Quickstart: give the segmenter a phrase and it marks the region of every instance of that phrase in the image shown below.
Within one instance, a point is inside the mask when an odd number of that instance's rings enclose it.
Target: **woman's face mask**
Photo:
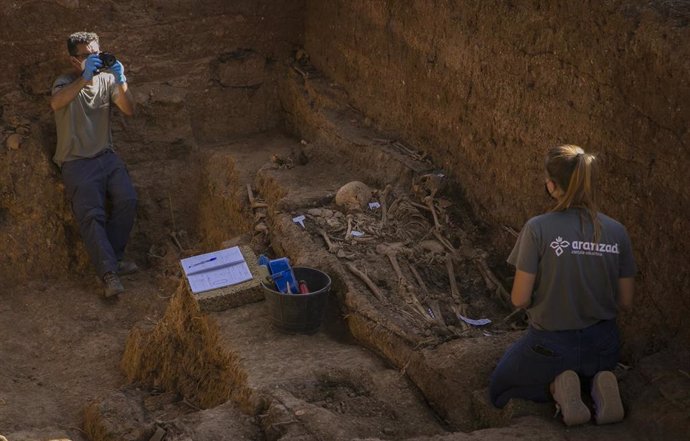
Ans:
[[[546,178],[544,185],[545,192],[550,199],[557,199],[557,197],[553,194],[556,190],[556,186],[554,181],[549,178]],[[551,183],[552,187],[552,189],[549,188],[549,183]]]

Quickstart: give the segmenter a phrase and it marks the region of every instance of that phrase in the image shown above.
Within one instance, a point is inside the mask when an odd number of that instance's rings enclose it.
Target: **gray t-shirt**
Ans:
[[[67,105],[54,112],[57,132],[57,143],[56,150],[53,160],[60,168],[64,162],[73,160],[93,157],[105,149],[112,148],[112,138],[110,124],[110,112],[111,102],[117,98],[119,90],[116,86],[114,76],[109,73],[105,72],[94,76],[92,84],[83,87],[76,97]],[[77,79],[78,74],[66,74],[57,78],[53,84],[52,95]]]
[[[536,275],[531,304],[526,310],[531,324],[534,328],[551,331],[581,329],[601,321],[615,318],[617,314],[618,279],[635,276],[636,270],[630,240],[625,227],[614,219],[599,213],[598,218],[601,224],[601,237],[598,243],[593,243],[593,227],[587,214],[578,208],[563,211],[551,212],[530,219],[523,228],[507,261],[521,271]]]

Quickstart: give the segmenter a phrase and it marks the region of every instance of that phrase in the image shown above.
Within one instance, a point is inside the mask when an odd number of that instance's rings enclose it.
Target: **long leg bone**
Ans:
[[[454,300],[458,302],[462,303],[460,294],[455,277],[455,273],[452,260],[452,256],[449,252],[446,255],[446,265],[449,277],[451,290],[451,294]]]
[[[346,266],[353,274],[362,280],[365,284],[372,292],[377,299],[382,302],[386,302],[385,298],[377,286],[373,282],[366,274],[359,270],[351,263],[347,263]]]
[[[320,229],[318,231],[324,240],[330,253],[336,253],[339,249],[339,247],[333,244],[330,239],[328,235],[324,230]]]
[[[410,307],[427,321],[433,321],[433,320],[414,293],[412,288],[402,272],[400,265],[397,259],[397,254],[404,244],[401,243],[396,243],[392,244],[378,244],[375,251],[386,256],[389,260],[398,278],[399,293],[406,303],[410,305]]]
[[[438,323],[444,327],[448,327],[447,326],[442,316],[438,301],[434,300],[429,300],[431,296],[429,291],[423,279],[413,264],[407,263],[409,268],[426,299],[428,299],[429,309],[433,312],[433,317]]]
[[[432,300],[428,302],[430,308],[433,313],[434,318],[438,323],[444,327],[448,327],[444,320],[441,313],[440,306],[437,300]],[[427,287],[417,269],[411,264],[409,264],[410,271],[411,271],[420,288],[425,296],[425,298],[429,298],[430,294]]]
[[[398,278],[398,282],[400,283],[405,280],[404,276],[402,272],[396,256],[398,251],[402,248],[403,244],[399,242],[391,244],[382,243],[376,246],[376,251],[380,254],[385,255],[389,260]]]
[[[456,315],[457,316],[461,315],[466,316],[467,314],[466,309],[467,307],[461,299],[460,294],[455,277],[455,273],[452,260],[452,256],[450,254],[446,254],[446,264],[448,271],[450,281],[451,289],[451,294],[455,302],[456,303],[451,305],[451,308]],[[468,324],[461,320],[460,319],[460,324],[463,330],[470,328]]]
[[[423,293],[427,296],[429,296],[429,291],[419,273],[413,265],[410,265],[410,269],[413,274]]]

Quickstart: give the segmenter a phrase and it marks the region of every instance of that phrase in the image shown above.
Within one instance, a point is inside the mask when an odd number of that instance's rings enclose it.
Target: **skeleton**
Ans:
[[[438,174],[426,174],[414,179],[412,186],[412,192],[423,204],[412,203],[415,206],[430,211],[432,215],[435,229],[439,231],[442,231],[442,226],[438,219],[442,214],[445,221],[445,216],[442,208],[439,208],[439,212],[437,215],[435,200],[436,194],[442,190],[445,186],[445,176]]]
[[[412,193],[420,200],[424,200],[425,197],[429,196],[433,199],[436,194],[445,188],[446,180],[444,175],[431,173],[433,174],[425,174],[414,179],[412,186]]]
[[[358,269],[353,262],[343,262],[350,272],[362,281],[378,300],[385,303],[391,302],[403,306],[395,311],[400,317],[410,319],[413,323],[430,325],[425,332],[459,336],[466,335],[470,327],[459,316],[467,316],[467,305],[463,299],[456,278],[455,265],[461,260],[475,263],[488,289],[494,290],[499,298],[508,298],[500,282],[487,266],[485,253],[473,247],[468,234],[450,221],[445,209],[453,204],[437,196],[446,182],[442,175],[428,174],[414,180],[412,191],[413,195],[393,193],[393,185],[387,184],[377,195],[381,205],[381,214],[363,209],[371,196],[371,191],[362,182],[354,181],[343,186],[336,196],[336,204],[347,211],[313,208],[307,211],[307,216],[316,220],[318,234],[322,237],[329,252],[341,259],[362,261],[363,256],[386,256],[398,281],[393,288],[397,296],[385,292],[374,283],[365,270]],[[460,322],[449,325],[442,316],[446,307]],[[361,238],[351,235],[354,230],[366,233]]]

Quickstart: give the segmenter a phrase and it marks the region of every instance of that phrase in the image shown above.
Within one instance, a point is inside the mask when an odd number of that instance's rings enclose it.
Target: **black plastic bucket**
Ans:
[[[282,331],[289,333],[296,333],[311,334],[317,332],[321,324],[326,306],[331,285],[331,278],[325,273],[315,269],[303,267],[292,267],[297,281],[305,280],[310,292],[306,294],[284,294],[277,291],[272,287],[262,282],[266,301],[268,305],[273,326]]]

